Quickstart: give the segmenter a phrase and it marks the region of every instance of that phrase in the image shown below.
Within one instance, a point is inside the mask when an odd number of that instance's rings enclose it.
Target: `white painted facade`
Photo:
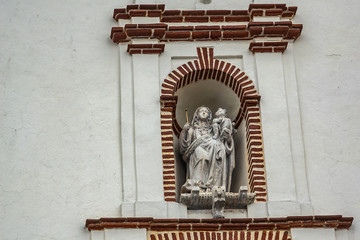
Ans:
[[[90,234],[83,226],[87,218],[132,216],[164,218],[181,217],[209,217],[211,213],[187,212],[183,205],[163,202],[160,130],[160,86],[164,78],[179,65],[196,58],[196,46],[213,46],[216,58],[232,63],[245,71],[254,82],[261,96],[261,109],[269,203],[256,203],[248,208],[247,212],[227,213],[229,217],[272,217],[294,215],[320,215],[339,214],[356,218],[350,230],[314,229],[295,229],[291,232],[294,240],[311,239],[360,240],[359,221],[360,217],[359,162],[360,118],[359,76],[360,50],[357,45],[360,34],[357,11],[359,3],[353,0],[345,4],[338,1],[286,1],[281,3],[299,6],[293,22],[305,25],[301,37],[283,53],[250,53],[248,43],[224,42],[172,43],[166,45],[165,52],[160,55],[128,55],[125,44],[117,46],[108,38],[111,27],[118,25],[111,17],[114,8],[124,7],[133,1],[93,1],[71,2],[47,1],[4,1],[0,3],[4,12],[0,16],[1,81],[0,90],[1,135],[0,147],[0,239],[89,239]],[[247,9],[249,2],[213,0],[211,4],[203,4],[198,1],[162,1],[168,9]],[[92,239],[116,239],[118,235],[130,239],[144,239],[145,231],[126,229],[92,232]],[[135,18],[132,23],[141,23],[149,19]],[[255,3],[268,3],[277,1],[255,1]],[[152,3],[144,0],[135,3]]]

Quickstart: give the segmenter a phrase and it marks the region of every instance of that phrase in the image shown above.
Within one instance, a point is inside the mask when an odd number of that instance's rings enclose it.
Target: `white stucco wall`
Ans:
[[[118,48],[109,40],[110,28],[117,25],[112,18],[113,8],[123,7],[133,1],[93,1],[15,0],[11,1],[1,0],[0,29],[0,205],[0,239],[89,239],[89,233],[83,228],[86,218],[119,216],[122,195],[119,120],[120,111],[119,68]],[[290,5],[298,5],[298,12],[293,21],[304,25],[302,35],[294,44],[295,63],[301,115],[310,198],[316,214],[338,214],[355,217],[355,222],[349,233],[351,239],[360,239],[360,191],[358,186],[360,167],[360,125],[358,120],[360,116],[359,78],[360,64],[358,1],[352,0],[345,2],[321,0],[317,1],[281,1]],[[214,0],[212,5],[203,5],[195,1],[164,1],[168,8],[233,8],[246,9],[250,1],[231,1],[231,5],[224,6],[224,1]],[[254,1],[259,3],[276,1]]]
[[[360,99],[359,95],[360,85],[359,79],[360,59],[360,50],[358,46],[358,40],[360,36],[360,30],[358,26],[360,18],[356,11],[359,5],[358,1],[347,1],[346,4],[338,1],[309,1],[305,4],[293,1],[293,4],[299,4],[296,21],[304,24],[302,35],[294,45],[296,67],[304,138],[306,162],[308,171],[310,197],[315,210],[315,214],[336,213],[355,217],[354,224],[350,231],[350,239],[360,239],[359,221],[360,217],[360,189],[358,185],[360,178],[360,149],[359,145],[360,139],[360,128],[359,119]]]

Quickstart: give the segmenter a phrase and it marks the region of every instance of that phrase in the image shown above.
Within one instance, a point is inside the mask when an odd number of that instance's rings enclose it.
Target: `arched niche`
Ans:
[[[195,111],[199,106],[206,106],[210,108],[213,114],[213,116],[219,107],[227,109],[227,116],[234,121],[241,107],[239,99],[232,89],[220,82],[213,79],[204,79],[178,89],[175,95],[178,99],[175,112],[176,120],[181,127],[186,123],[186,118],[185,109],[188,110],[189,123],[190,122]],[[235,167],[232,181],[231,192],[238,192],[240,186],[248,185],[247,178],[246,149],[245,139],[246,139],[245,124],[240,124],[234,137],[234,142],[236,147],[235,156]],[[178,153],[178,137],[174,135],[175,170],[176,182],[176,192],[178,193],[181,187],[185,182],[186,165]]]
[[[185,167],[180,158],[177,147],[179,134],[182,126],[185,122],[185,108],[189,109],[189,119],[197,107],[203,105],[208,106],[214,113],[219,106],[229,110],[228,116],[232,119],[238,132],[235,138],[237,167],[233,172],[232,191],[237,192],[240,185],[248,185],[250,191],[257,193],[255,201],[266,201],[267,195],[263,149],[261,123],[259,101],[260,97],[253,83],[243,71],[229,63],[213,58],[213,48],[197,48],[198,60],[191,61],[178,67],[169,74],[162,84],[161,94],[161,126],[163,161],[164,195],[166,201],[176,201],[177,190],[185,180]]]

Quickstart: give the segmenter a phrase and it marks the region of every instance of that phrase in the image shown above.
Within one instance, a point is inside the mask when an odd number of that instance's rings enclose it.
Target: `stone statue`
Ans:
[[[180,135],[179,141],[180,145],[180,152],[184,160],[187,164],[187,181],[181,188],[182,193],[191,192],[194,188],[198,188],[202,191],[211,191],[215,187],[224,187],[229,193],[231,185],[231,176],[235,166],[234,141],[232,136],[233,132],[233,127],[230,119],[226,117],[226,109],[219,109],[216,113],[216,117],[213,121],[211,110],[207,107],[203,106],[196,109],[191,124],[186,123]]]
[[[241,186],[238,193],[230,192],[231,182],[231,176],[235,166],[235,153],[233,135],[236,131],[230,119],[226,117],[226,110],[221,108],[215,113],[215,117],[213,120],[211,111],[208,107],[202,106],[195,111],[191,124],[186,123],[179,136],[180,153],[183,159],[187,164],[186,182],[181,189],[180,202],[186,205],[190,209],[207,209],[212,208],[213,218],[224,218],[225,212],[225,208],[246,208],[246,206],[254,202],[255,197],[255,193],[249,193],[247,186]]]

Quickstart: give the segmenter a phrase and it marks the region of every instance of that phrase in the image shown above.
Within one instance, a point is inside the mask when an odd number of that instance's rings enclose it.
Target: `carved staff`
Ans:
[[[189,123],[188,116],[188,111],[186,107],[185,109],[186,119],[186,123]]]

